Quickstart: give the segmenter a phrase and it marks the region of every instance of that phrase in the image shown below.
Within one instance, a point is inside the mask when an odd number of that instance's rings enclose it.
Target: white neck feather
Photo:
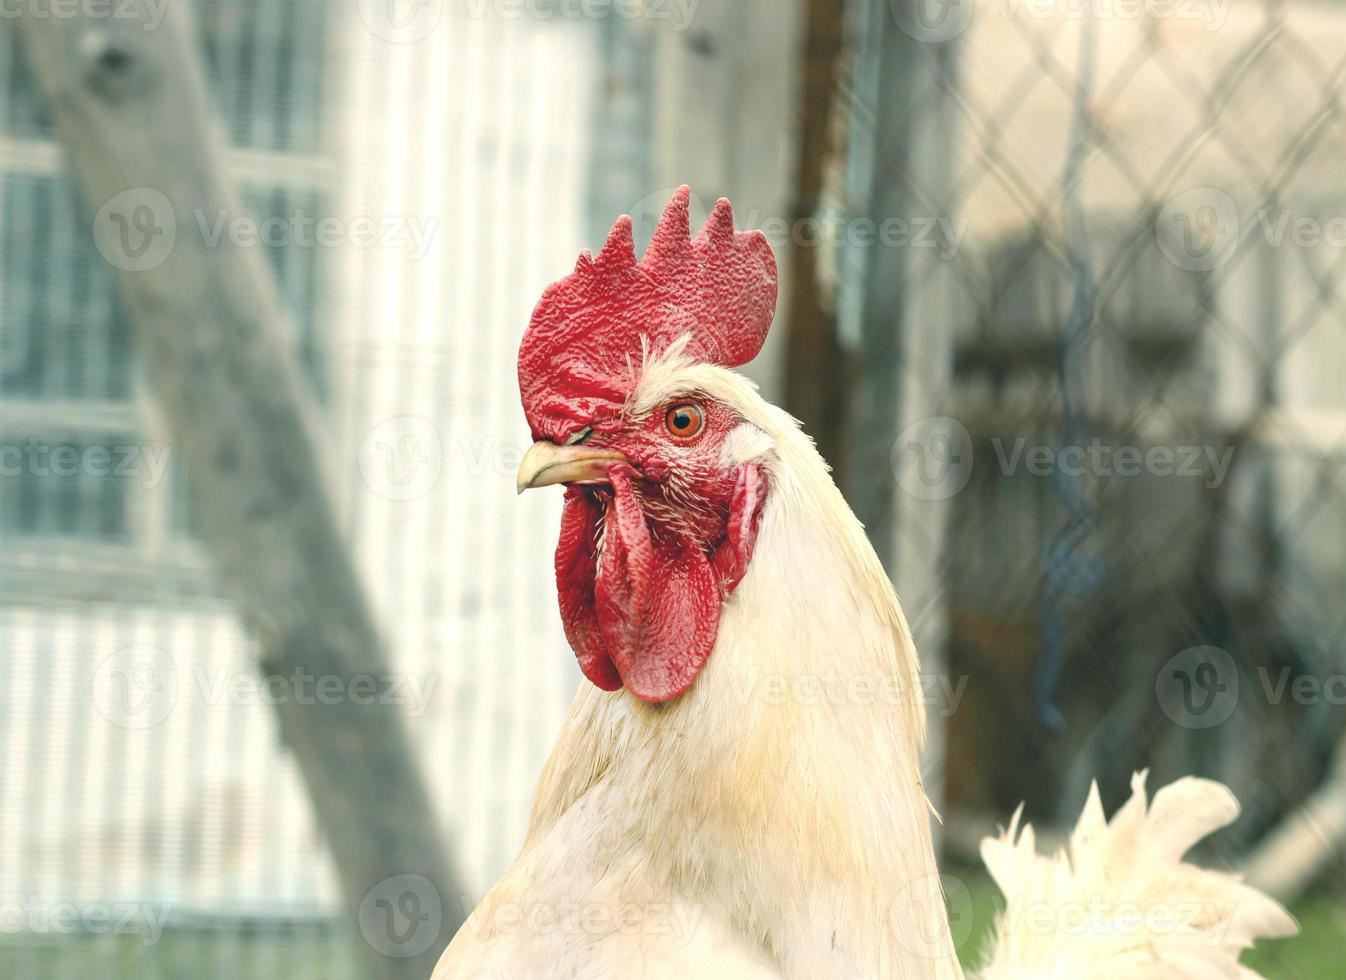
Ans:
[[[758,431],[771,484],[750,569],[723,609],[715,651],[691,691],[667,705],[647,706],[624,692],[609,694],[585,684],[539,786],[528,846],[549,833],[593,789],[617,800],[590,808],[595,851],[620,848],[634,836],[647,846],[649,874],[693,903],[715,908],[741,934],[759,941],[783,977],[959,978],[931,845],[929,805],[919,780],[918,755],[924,732],[915,651],[896,597],[863,531],[829,477],[826,466],[792,419],[760,399],[747,383],[714,368],[715,397],[730,401]]]

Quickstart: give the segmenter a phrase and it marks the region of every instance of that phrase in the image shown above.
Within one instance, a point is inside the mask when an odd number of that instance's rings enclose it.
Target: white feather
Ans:
[[[1280,905],[1230,874],[1202,869],[1181,859],[1196,842],[1237,819],[1239,805],[1227,788],[1215,782],[1188,777],[1161,789],[1147,805],[1144,772],[1133,778],[1131,797],[1110,822],[1105,822],[1096,784],[1092,789],[1067,850],[1050,857],[1036,853],[1031,827],[1020,829],[1018,815],[1001,837],[983,840],[982,858],[1006,900],[990,956],[977,976],[982,980],[1224,980],[1255,980],[1257,975],[1239,964],[1239,955],[1257,939],[1289,936],[1298,926]]]

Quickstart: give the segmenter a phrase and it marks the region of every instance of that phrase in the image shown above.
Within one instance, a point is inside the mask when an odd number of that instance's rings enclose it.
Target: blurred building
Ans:
[[[550,565],[558,500],[513,498],[512,473],[526,438],[512,375],[517,339],[540,287],[566,270],[587,238],[596,91],[604,35],[589,22],[473,19],[451,4],[419,43],[384,39],[375,9],[313,0],[271,4],[213,0],[198,5],[198,33],[248,214],[191,216],[201,233],[249,219],[273,238],[264,248],[289,309],[293,350],[323,416],[326,456],[353,547],[400,673],[422,685],[405,693],[414,737],[475,892],[500,872],[520,845],[536,774],[578,678],[554,612]],[[50,120],[37,101],[12,19],[0,23],[5,68],[0,93],[0,443],[20,449],[0,487],[0,670],[6,692],[0,718],[4,778],[0,783],[0,904],[136,900],[169,910],[171,922],[331,919],[336,887],[296,770],[279,736],[245,636],[209,570],[164,424],[150,400],[112,274],[89,234],[91,214],[75,197]]]
[[[559,625],[551,567],[560,495],[514,498],[513,475],[527,439],[513,372],[518,339],[541,288],[569,271],[580,248],[598,246],[615,214],[631,211],[646,237],[676,184],[688,179],[705,201],[729,193],[750,215],[779,213],[787,172],[791,15],[731,51],[725,44],[772,3],[705,4],[693,29],[674,4],[650,18],[576,16],[569,6],[540,4],[521,17],[511,4],[197,0],[196,29],[246,215],[190,215],[177,233],[255,235],[286,301],[292,350],[320,416],[326,463],[352,549],[392,652],[397,689],[470,894],[445,900],[472,903],[514,858],[525,831],[534,783],[580,677]],[[22,975],[106,976],[119,954],[111,939],[91,953],[66,945],[40,912],[62,902],[116,903],[182,934],[229,936],[194,953],[190,976],[234,975],[249,935],[339,930],[335,880],[297,770],[281,739],[255,665],[256,642],[237,621],[202,546],[166,425],[150,398],[110,263],[90,234],[97,203],[78,201],[52,122],[39,101],[14,19],[0,19],[0,440],[7,468],[0,484],[0,813],[0,907],[20,910],[16,958]],[[347,955],[313,954],[323,976],[353,969]],[[162,949],[145,962],[172,973],[174,953]]]

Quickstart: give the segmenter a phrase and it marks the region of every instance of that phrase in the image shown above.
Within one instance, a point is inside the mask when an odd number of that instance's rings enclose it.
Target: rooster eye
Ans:
[[[704,415],[700,406],[694,403],[680,403],[669,408],[665,417],[665,425],[668,432],[679,439],[691,439],[699,434],[704,424]]]

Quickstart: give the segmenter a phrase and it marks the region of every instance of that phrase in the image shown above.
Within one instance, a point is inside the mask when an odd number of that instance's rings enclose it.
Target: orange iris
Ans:
[[[665,425],[668,432],[675,437],[681,439],[688,439],[693,438],[701,432],[704,424],[704,414],[700,406],[694,403],[679,403],[669,408],[665,417]]]

